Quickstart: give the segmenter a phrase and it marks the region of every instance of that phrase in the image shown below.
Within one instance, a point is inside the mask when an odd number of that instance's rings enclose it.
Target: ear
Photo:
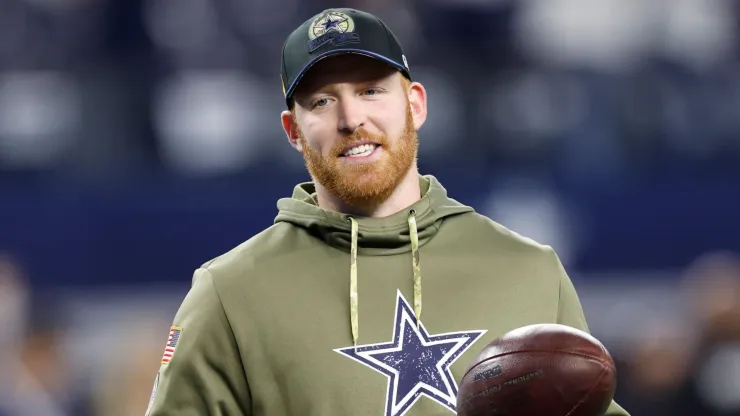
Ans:
[[[303,151],[301,141],[299,140],[298,127],[294,119],[293,114],[291,111],[286,110],[281,113],[281,122],[285,133],[289,141],[290,145],[298,151],[301,152]]]
[[[422,127],[426,120],[427,116],[427,93],[423,85],[417,82],[412,82],[407,92],[409,104],[410,105],[415,129],[418,130]]]

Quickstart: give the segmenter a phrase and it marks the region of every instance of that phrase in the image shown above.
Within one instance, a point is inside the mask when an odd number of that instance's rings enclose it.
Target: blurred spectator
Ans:
[[[622,403],[636,415],[672,415],[733,416],[740,415],[740,257],[731,253],[712,253],[697,260],[687,271],[683,289],[689,314],[687,319],[679,317],[671,321],[662,320],[646,324],[639,343],[625,353],[620,363],[620,373],[625,377],[620,385],[618,394]]]
[[[62,327],[56,316],[57,311],[49,307],[54,303],[37,302],[31,305],[26,278],[17,262],[9,256],[1,256],[0,261],[0,317],[2,321],[0,339],[0,358],[3,370],[0,376],[2,381],[0,393],[0,413],[15,416],[60,416],[68,414],[70,403],[67,396],[69,386],[65,366],[65,361],[61,351],[62,340],[60,332]]]
[[[0,253],[0,369],[0,416],[9,416],[14,413],[15,391],[17,387],[17,379],[22,370],[22,366],[20,362],[27,322],[28,292],[25,279],[18,265],[9,255]]]
[[[114,357],[121,357],[121,359],[110,361],[102,373],[93,390],[93,416],[140,416],[145,413],[163,353],[166,340],[167,331],[170,325],[169,321],[154,319],[147,322],[133,322],[116,331],[116,337],[122,337],[126,341],[119,343],[114,343],[109,353]]]
[[[695,339],[691,337],[691,330],[685,327],[686,323],[676,322],[668,322],[661,320],[646,325],[644,331],[633,347],[628,349],[620,356],[618,369],[620,378],[617,394],[624,406],[636,415],[667,415],[684,416],[704,414],[688,383],[695,352]]]
[[[709,416],[729,416],[740,415],[740,257],[732,253],[716,253],[699,259],[688,272],[686,288],[689,295],[689,305],[693,310],[701,327],[700,345],[696,352],[690,385],[702,406],[702,414]]]

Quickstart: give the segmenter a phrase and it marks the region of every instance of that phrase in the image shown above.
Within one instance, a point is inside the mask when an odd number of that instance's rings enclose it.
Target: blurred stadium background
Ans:
[[[276,198],[289,195],[295,182],[307,180],[300,156],[289,147],[278,122],[283,103],[279,81],[279,58],[283,39],[302,21],[325,7],[352,6],[378,13],[404,42],[412,72],[430,90],[429,121],[421,132],[421,168],[442,180],[453,196],[512,229],[555,247],[575,281],[594,334],[606,343],[620,363],[619,401],[635,415],[740,415],[740,135],[740,2],[732,0],[366,0],[335,2],[317,0],[0,0],[0,416],[143,415],[173,314],[188,289],[193,269],[272,224]]]

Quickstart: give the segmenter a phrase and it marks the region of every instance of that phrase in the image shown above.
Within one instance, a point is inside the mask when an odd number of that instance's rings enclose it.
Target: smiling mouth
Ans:
[[[364,157],[368,156],[374,152],[381,145],[372,143],[364,143],[366,144],[361,144],[353,147],[345,151],[341,156],[342,157],[352,158],[359,157]]]

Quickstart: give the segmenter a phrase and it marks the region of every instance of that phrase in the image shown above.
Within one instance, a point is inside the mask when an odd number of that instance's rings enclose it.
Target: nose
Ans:
[[[339,113],[338,128],[342,134],[348,135],[353,133],[365,125],[365,117],[361,107],[362,106],[350,99],[344,99],[339,103],[340,115]]]

